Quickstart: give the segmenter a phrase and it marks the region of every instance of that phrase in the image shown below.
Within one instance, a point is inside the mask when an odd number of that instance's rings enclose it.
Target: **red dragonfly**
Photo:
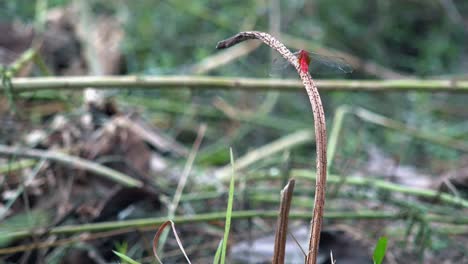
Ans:
[[[313,76],[317,74],[319,75],[328,74],[344,74],[349,73],[353,71],[352,67],[343,59],[339,57],[330,56],[326,56],[311,52],[306,51],[302,49],[294,53],[298,60],[299,65],[301,71],[306,72],[310,72]],[[275,59],[272,65],[273,75],[282,75],[286,74],[284,70],[291,64],[284,59]]]
[[[309,54],[309,53],[304,50],[301,49],[296,56],[298,59],[299,65],[302,72],[308,72],[309,70],[309,65],[311,61]]]

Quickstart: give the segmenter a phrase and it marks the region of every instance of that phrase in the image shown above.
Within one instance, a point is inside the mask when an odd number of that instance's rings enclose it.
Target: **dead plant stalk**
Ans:
[[[318,90],[310,74],[300,69],[297,57],[278,40],[267,33],[255,31],[248,31],[246,32],[241,32],[234,36],[225,40],[221,41],[216,45],[218,49],[228,48],[249,39],[257,39],[262,41],[267,45],[279,52],[285,59],[295,67],[307,92],[313,112],[316,141],[317,160],[316,161],[317,173],[315,194],[313,216],[311,226],[309,245],[309,251],[306,258],[306,263],[311,264],[315,264],[318,252],[318,248],[325,200],[326,172],[327,167],[326,152],[326,141],[327,143],[325,117],[323,108]]]

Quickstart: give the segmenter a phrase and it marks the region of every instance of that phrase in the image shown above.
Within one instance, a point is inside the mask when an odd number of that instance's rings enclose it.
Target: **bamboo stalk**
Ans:
[[[291,79],[267,79],[199,76],[187,76],[89,76],[53,77],[12,78],[13,91],[16,93],[29,92],[41,90],[81,90],[90,87],[97,89],[108,89],[119,88],[132,89],[136,88],[141,89],[183,89],[187,88],[196,89],[230,89],[253,90],[253,91],[264,90],[295,91],[303,89],[303,85],[299,80]],[[464,80],[433,80],[411,79],[404,79],[402,80],[316,80],[317,85],[321,91],[356,91],[377,92],[400,91],[439,92],[468,92],[468,81]],[[4,89],[3,84],[0,84],[0,89]]]

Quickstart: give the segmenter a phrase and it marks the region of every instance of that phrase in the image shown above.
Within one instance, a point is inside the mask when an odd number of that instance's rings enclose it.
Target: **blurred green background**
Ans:
[[[329,0],[271,0],[226,1],[187,0],[118,0],[114,1],[96,0],[81,1],[37,0],[0,1],[0,23],[20,23],[33,26],[37,32],[43,32],[47,26],[45,22],[48,11],[73,4],[80,10],[73,26],[88,20],[88,29],[92,29],[98,17],[112,17],[118,21],[124,36],[118,48],[124,58],[119,73],[155,76],[193,74],[193,66],[221,52],[215,49],[217,42],[244,30],[256,30],[269,32],[281,39],[293,50],[304,49],[311,51],[325,50],[346,60],[348,56],[358,58],[362,62],[371,62],[393,73],[410,78],[455,80],[468,78],[468,1],[464,0],[351,0],[347,1]],[[465,150],[438,143],[438,140],[466,146],[468,139],[468,95],[462,93],[420,91],[390,91],[374,92],[322,91],[329,136],[339,109],[364,109],[400,123],[411,130],[390,129],[364,119],[355,114],[345,115],[331,172],[343,175],[365,173],[374,162],[386,167],[372,158],[384,157],[392,160],[390,167],[402,165],[417,171],[409,175],[423,175],[435,182],[440,175],[467,166],[468,158]],[[304,92],[281,92],[197,89],[157,90],[141,89],[120,89],[115,95],[118,105],[125,110],[138,112],[150,123],[189,148],[193,144],[199,124],[206,122],[208,129],[194,166],[197,173],[204,174],[203,169],[229,164],[229,146],[239,156],[301,129],[312,129],[313,123],[309,102]],[[212,76],[270,78],[274,56],[267,47],[261,46],[249,54],[203,73]],[[287,155],[294,168],[315,168],[312,157],[315,153],[313,144],[306,144],[286,153],[277,154],[254,165],[251,171],[281,163]],[[352,73],[312,74],[316,79],[388,79],[386,74],[374,74],[360,67],[355,67]],[[76,107],[82,104],[80,100],[67,94],[56,97]],[[223,112],[223,102],[243,115],[235,119]],[[81,35],[82,42],[93,41],[93,36],[85,30]],[[37,126],[50,119],[34,118],[33,113],[29,118]],[[183,165],[186,159],[173,159],[171,165]],[[24,94],[22,98],[34,97],[38,94]],[[92,68],[93,61],[87,61],[88,69]],[[190,186],[203,191],[203,186]],[[466,197],[468,192],[460,192],[461,197]],[[37,70],[32,75],[41,75]]]

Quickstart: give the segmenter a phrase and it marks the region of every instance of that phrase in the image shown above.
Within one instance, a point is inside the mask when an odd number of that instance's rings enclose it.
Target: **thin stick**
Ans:
[[[14,155],[18,157],[24,157],[38,159],[45,159],[63,164],[64,165],[77,168],[78,169],[87,170],[101,176],[105,177],[121,184],[128,187],[140,187],[144,184],[140,181],[124,174],[118,171],[112,169],[79,157],[71,156],[63,153],[51,151],[46,151],[35,149],[28,148],[14,147],[4,145],[0,145],[0,156],[10,156]]]
[[[290,210],[295,182],[295,180],[291,179],[281,192],[280,212],[278,217],[275,238],[275,242],[273,258],[272,264],[280,264],[284,263],[285,259],[285,252],[288,229],[289,212]]]
[[[218,42],[217,47],[219,49],[228,48],[246,40],[253,39],[258,39],[262,41],[267,45],[276,50],[295,67],[301,79],[309,98],[314,118],[314,125],[315,129],[317,158],[316,162],[317,172],[316,187],[314,203],[313,219],[312,219],[309,243],[309,251],[306,260],[307,264],[315,264],[318,253],[318,249],[325,199],[325,191],[327,167],[326,152],[326,140],[327,142],[325,117],[323,108],[318,90],[309,72],[303,71],[300,69],[297,57],[278,40],[267,33],[255,31],[249,31],[247,32],[241,32],[231,38]]]
[[[202,124],[198,129],[197,136],[193,145],[190,153],[185,164],[184,169],[179,180],[172,202],[168,206],[168,219],[171,220],[174,218],[177,209],[184,189],[191,171],[194,162],[200,146],[204,137],[207,128],[206,124]],[[160,236],[161,243],[159,245],[159,250],[162,251],[167,239],[168,234],[168,230],[165,230]]]

